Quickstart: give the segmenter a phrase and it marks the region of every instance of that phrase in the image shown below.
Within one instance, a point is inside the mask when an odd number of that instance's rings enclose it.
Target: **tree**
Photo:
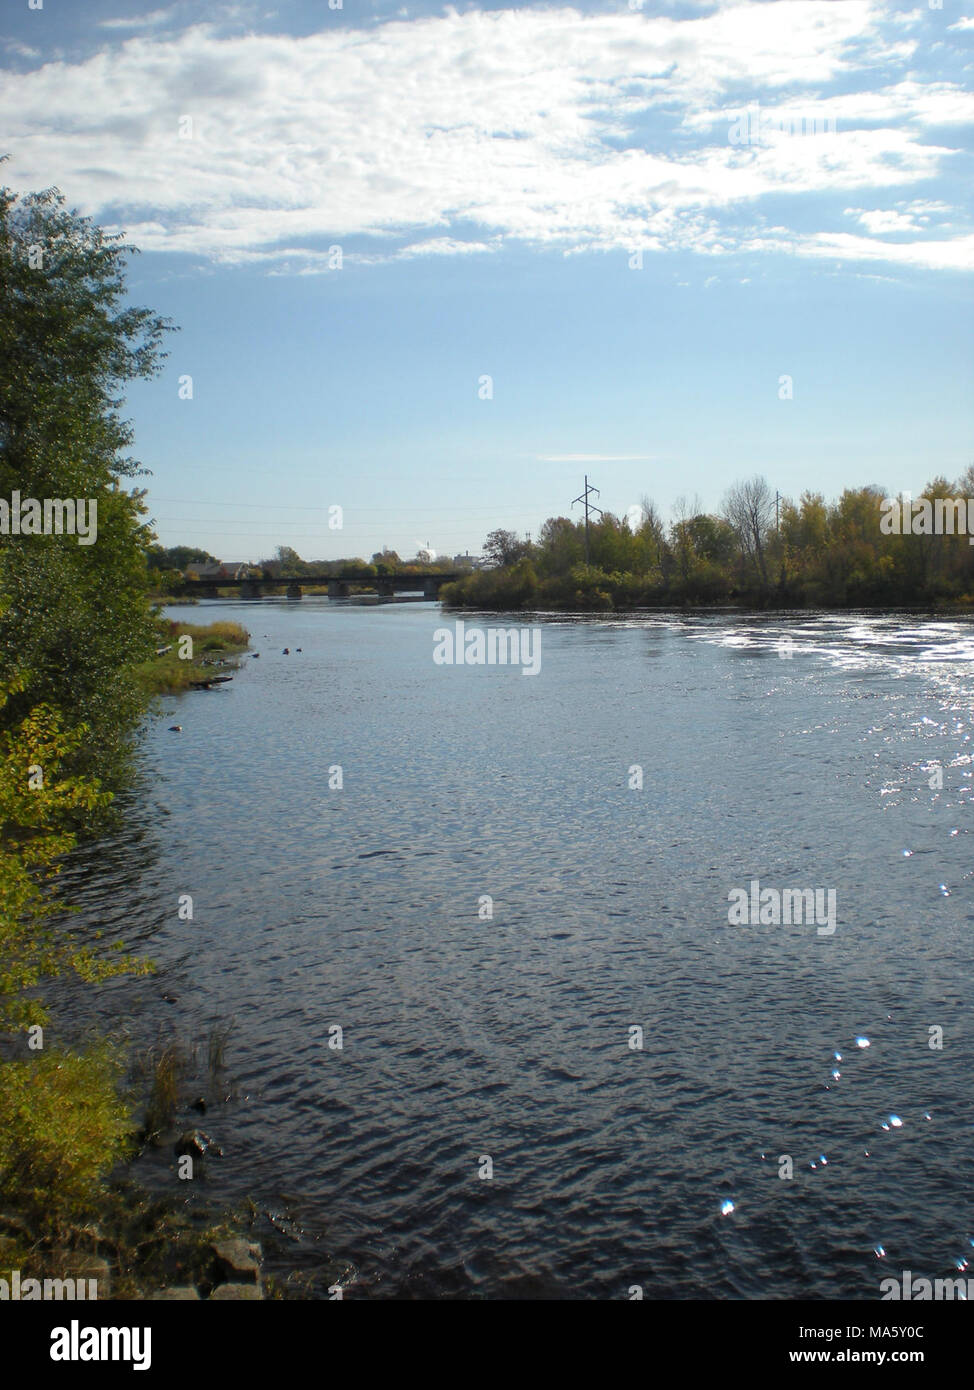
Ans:
[[[691,525],[693,519],[702,513],[703,505],[696,493],[691,500],[682,495],[677,498],[673,505],[674,520],[671,526],[671,543],[678,562],[681,578],[685,584],[689,577],[695,553]]]
[[[40,705],[11,729],[0,731],[0,1033],[48,1020],[48,1010],[32,991],[45,978],[72,971],[90,982],[129,970],[145,973],[146,966],[127,958],[107,963],[90,948],[73,942],[69,933],[50,933],[45,924],[58,908],[51,894],[61,858],[74,846],[77,823],[107,803],[110,797],[97,780],[73,775],[65,771],[87,730],[66,731],[56,710]],[[0,715],[23,688],[25,680],[15,678],[0,690]]]
[[[382,574],[393,573],[402,563],[400,557],[396,551],[385,547],[380,551],[375,552],[372,556],[372,564],[376,567],[377,573]]]
[[[0,1034],[45,1024],[48,1010],[36,992],[46,979],[71,972],[90,984],[127,971],[146,972],[146,963],[97,951],[83,936],[52,920],[60,905],[54,894],[59,863],[112,800],[110,789],[92,770],[120,779],[144,705],[132,665],[152,652],[156,629],[148,597],[147,549],[152,540],[141,489],[125,485],[142,470],[127,454],[133,432],[118,414],[123,384],[158,371],[166,322],[146,310],[125,305],[125,246],[71,211],[55,189],[21,198],[4,187],[0,192],[0,499],[17,516],[16,494],[38,509],[57,503],[63,529],[36,535],[33,528],[0,534]],[[59,1050],[0,1060],[0,1202],[25,1210],[39,1226],[64,1223],[90,1209],[108,1170],[123,1151],[131,1123],[115,1084],[118,1058],[106,1043],[75,1055]],[[83,506],[85,542],[63,524],[67,499]]]
[[[765,478],[757,475],[748,481],[735,484],[727,493],[724,502],[724,516],[737,533],[742,552],[756,568],[762,588],[767,590],[768,580],[765,552],[769,526],[774,507],[774,496]]]
[[[291,547],[282,545],[277,547],[275,559],[273,563],[275,572],[282,577],[301,577],[307,572],[308,567],[297,552]]]
[[[520,540],[514,532],[498,528],[490,533],[484,542],[483,551],[485,560],[491,565],[506,566],[514,564],[527,553],[528,548],[526,542]]]
[[[131,380],[151,377],[160,369],[162,336],[171,325],[150,311],[126,304],[125,273],[130,248],[66,207],[57,189],[25,196],[0,187],[0,498],[79,499],[97,507],[94,543],[82,545],[74,534],[0,535],[0,684],[8,684],[15,673],[27,674],[7,702],[3,717],[9,729],[40,704],[59,710],[68,728],[86,727],[88,736],[71,749],[72,767],[121,771],[144,705],[131,667],[152,652],[154,628],[147,592],[146,548],[152,540],[142,490],[125,484],[143,470],[127,453],[133,439],[131,426],[119,416],[122,387]]]
[[[553,517],[547,519],[540,528],[538,541],[540,572],[547,576],[565,574],[576,564],[584,561],[584,544],[579,523],[565,517]]]
[[[217,563],[216,557],[212,556],[206,550],[182,545],[166,548],[154,543],[148,547],[147,560],[149,569],[184,571],[191,564],[200,564]]]
[[[637,531],[643,544],[643,549],[652,566],[662,571],[666,568],[667,553],[668,549],[665,537],[665,526],[655,503],[646,493],[639,499],[643,517]]]

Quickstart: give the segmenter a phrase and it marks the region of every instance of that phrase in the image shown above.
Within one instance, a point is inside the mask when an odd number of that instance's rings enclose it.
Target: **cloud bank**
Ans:
[[[710,256],[758,250],[956,270],[972,267],[974,227],[952,198],[969,163],[974,97],[959,79],[922,80],[915,61],[921,43],[945,45],[946,25],[926,35],[927,11],[893,14],[871,0],[784,0],[754,4],[734,1],[685,19],[633,12],[585,14],[572,8],[470,11],[350,29],[339,11],[322,10],[322,28],[311,35],[254,32],[227,37],[215,24],[195,24],[177,33],[155,33],[164,10],[111,27],[100,50],[84,59],[49,61],[6,77],[0,89],[0,119],[13,160],[6,175],[17,187],[62,185],[73,204],[122,229],[145,251],[180,253],[221,264],[262,266],[279,273],[328,273],[330,244],[346,245],[346,262],[495,253],[512,244],[561,251],[691,251]],[[853,200],[861,233],[849,230],[848,209]],[[923,218],[911,210],[922,197],[934,211]],[[950,38],[962,60],[972,39]]]

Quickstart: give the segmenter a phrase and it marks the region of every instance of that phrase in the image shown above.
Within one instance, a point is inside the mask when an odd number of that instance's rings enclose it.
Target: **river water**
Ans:
[[[434,630],[456,623],[432,603],[368,606],[312,599],[201,604],[171,616],[244,622],[257,652],[225,687],[172,699],[145,736],[143,792],[126,807],[121,831],[73,861],[64,883],[82,918],[157,961],[154,977],[104,986],[96,1015],[140,1044],[169,1035],[204,1040],[211,1025],[234,1020],[225,1069],[204,1117],[185,1109],[176,1124],[201,1125],[224,1150],[201,1178],[209,1201],[255,1200],[262,1214],[272,1272],[299,1271],[315,1297],[341,1279],[349,1296],[628,1298],[634,1285],[647,1297],[876,1298],[885,1276],[955,1277],[974,1250],[969,1191],[974,1155],[971,824],[974,630],[968,622],[854,615],[540,617],[541,669],[434,664]],[[835,890],[835,926],[728,924],[729,894],[760,887]],[[137,1164],[138,1176],[172,1192],[181,1188],[168,1146]],[[526,621],[465,613],[467,629]],[[184,894],[193,897],[193,921],[178,915]]]

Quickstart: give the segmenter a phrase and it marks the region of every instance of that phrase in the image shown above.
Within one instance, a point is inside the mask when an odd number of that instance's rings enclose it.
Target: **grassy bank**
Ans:
[[[199,1125],[220,1134],[224,1108],[238,1092],[225,1063],[232,1022],[212,1027],[199,1045],[189,1045],[171,1033],[127,1057],[122,1035],[102,1040],[83,1055],[56,1049],[4,1060],[0,1096],[0,1278],[17,1269],[24,1280],[96,1279],[99,1298],[279,1298],[303,1289],[296,1274],[281,1284],[263,1275],[261,1238],[273,1237],[273,1224],[251,1200],[232,1210],[207,1199],[207,1170],[224,1152]],[[131,1176],[130,1164],[154,1149],[154,1169],[169,1167],[169,1191],[150,1191]]]
[[[188,690],[193,682],[237,668],[239,656],[250,646],[250,633],[238,623],[219,621],[204,625],[163,620],[159,624],[159,651],[154,658],[136,667],[136,677],[147,696],[179,693]]]

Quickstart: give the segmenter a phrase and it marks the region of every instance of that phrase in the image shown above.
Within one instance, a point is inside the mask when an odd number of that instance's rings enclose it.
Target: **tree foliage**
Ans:
[[[4,187],[0,192],[0,497],[15,512],[14,498],[83,501],[89,522],[97,509],[91,544],[80,545],[77,534],[0,534],[0,1036],[47,1024],[50,1012],[39,992],[50,978],[69,973],[91,984],[126,972],[146,973],[148,964],[102,948],[96,938],[70,928],[55,890],[60,865],[82,831],[91,830],[112,799],[108,787],[123,774],[144,704],[133,666],[153,651],[156,629],[147,594],[147,549],[152,541],[141,490],[129,484],[141,469],[128,454],[133,432],[119,414],[123,385],[158,371],[165,320],[126,302],[125,267],[127,247],[69,209],[56,189],[20,197]],[[132,1130],[109,1047],[99,1044],[80,1053],[41,1051],[0,1061],[0,1200],[27,1213],[42,1228],[56,1227],[89,1209]]]
[[[55,930],[49,921],[61,907],[52,892],[63,856],[75,845],[77,826],[107,803],[111,796],[94,780],[64,771],[87,732],[83,727],[66,732],[56,711],[49,706],[37,706],[14,728],[0,731],[0,1033],[48,1022],[48,1010],[35,993],[44,980],[70,971],[90,983],[127,972],[145,973],[147,966],[130,958],[98,952],[93,945],[77,941],[63,925]],[[21,679],[0,690],[0,717],[10,697],[27,683]]]
[[[167,321],[126,301],[125,271],[130,248],[66,206],[56,189],[21,197],[3,187],[0,202],[0,498],[79,499],[97,503],[97,540],[82,546],[75,535],[0,535],[0,681],[8,684],[16,671],[30,674],[6,705],[7,728],[23,719],[37,705],[60,709],[69,727],[88,729],[88,737],[72,746],[74,766],[104,773],[122,769],[143,704],[129,669],[151,652],[154,634],[147,594],[146,550],[151,541],[142,489],[129,484],[142,470],[128,452],[133,440],[131,425],[120,416],[123,386],[159,371]]]
[[[106,1040],[78,1053],[52,1049],[25,1060],[0,1062],[0,1200],[23,1213],[38,1234],[61,1235],[71,1225],[96,1213],[111,1167],[131,1152],[134,1126],[120,1088],[119,1056]]]
[[[796,501],[780,497],[776,518],[775,492],[763,477],[755,477],[732,486],[718,515],[705,513],[698,499],[677,498],[670,525],[665,527],[653,502],[644,496],[637,515],[622,522],[610,513],[590,524],[590,563],[585,564],[584,523],[561,516],[549,518],[540,529],[537,544],[529,546],[507,532],[492,532],[487,544],[498,562],[492,571],[468,575],[440,591],[449,604],[503,608],[528,605],[583,609],[648,605],[737,603],[749,606],[895,606],[955,601],[974,604],[974,550],[965,534],[892,534],[882,528],[884,493],[877,485],[846,489],[834,503],[808,490]],[[974,497],[974,466],[955,482],[935,477],[915,501]],[[526,563],[537,577],[534,586],[524,586]],[[511,537],[510,559],[503,561],[504,544],[498,537]]]

